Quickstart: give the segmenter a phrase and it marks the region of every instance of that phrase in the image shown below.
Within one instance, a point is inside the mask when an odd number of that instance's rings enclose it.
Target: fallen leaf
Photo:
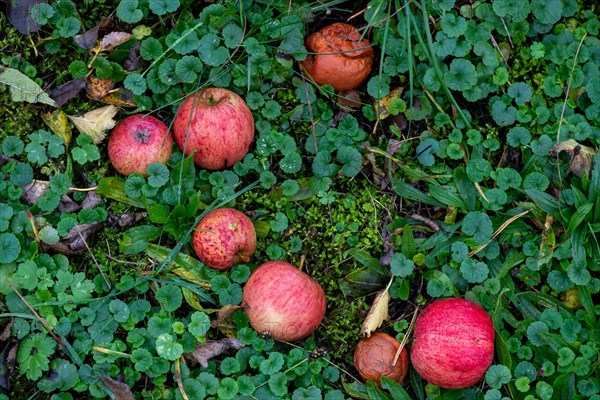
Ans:
[[[380,119],[384,119],[392,115],[397,115],[398,113],[393,110],[392,102],[397,99],[401,100],[401,97],[403,90],[402,86],[393,90],[386,96],[374,105],[376,112],[379,112]]]
[[[346,92],[340,95],[337,99],[337,103],[342,107],[348,109],[355,109],[361,107],[361,99],[359,94],[356,90],[352,89],[352,90]]]
[[[6,346],[0,353],[0,387],[6,390],[10,390],[10,379],[13,374],[14,369],[16,361],[16,357],[18,348],[18,343],[10,347]]]
[[[80,91],[86,87],[85,81],[82,79],[75,79],[65,83],[58,87],[52,90],[48,93],[51,98],[55,101],[57,106],[60,107],[68,101],[78,95]]]
[[[122,228],[132,226],[146,217],[148,213],[142,212],[138,212],[140,213],[109,215],[107,220],[107,224],[111,227],[118,226]]]
[[[392,280],[390,282],[386,288],[378,292],[374,300],[370,310],[362,324],[360,334],[363,337],[370,337],[371,333],[381,326],[383,322],[389,319],[389,302],[390,298],[389,290]]]
[[[58,253],[65,255],[78,255],[83,253],[87,249],[83,240],[88,241],[88,238],[101,228],[105,224],[102,222],[95,222],[91,223],[77,225],[71,229],[67,235],[59,242],[55,244],[48,244],[42,243],[43,251]]]
[[[95,47],[98,38],[98,34],[100,26],[98,25],[94,27],[81,34],[73,36],[74,41],[81,47],[88,51]]]
[[[94,99],[107,104],[114,105],[120,107],[128,107],[132,108],[137,106],[133,98],[134,97],[132,92],[124,88],[120,88],[113,90],[110,94],[98,99]]]
[[[126,70],[130,72],[138,69],[144,67],[147,63],[143,59],[140,54],[140,50],[142,42],[138,41],[133,45],[129,51],[128,55],[128,59],[124,62],[124,66]]]
[[[18,102],[23,101],[31,103],[42,103],[56,107],[55,101],[35,82],[24,74],[17,70],[12,68],[0,68],[0,85],[4,85],[8,86],[11,96],[12,101]]]
[[[103,37],[102,41],[100,42],[99,46],[95,47],[94,50],[97,54],[98,53],[109,51],[131,39],[134,36],[129,33],[125,32],[111,32]]]
[[[227,338],[214,341],[208,341],[204,343],[197,343],[196,348],[193,352],[185,354],[185,357],[192,367],[198,363],[203,368],[208,368],[208,360],[230,351],[236,351],[246,346],[236,338]]]
[[[7,3],[7,17],[11,24],[22,34],[27,35],[40,29],[40,25],[35,22],[31,17],[31,8],[40,3],[47,3],[47,0],[9,0]]]
[[[217,318],[211,321],[211,327],[217,327],[225,320],[231,317],[234,312],[239,309],[241,309],[241,307],[242,306],[229,304],[224,306],[220,309],[218,313]]]
[[[571,159],[569,167],[572,172],[579,177],[585,172],[588,177],[590,176],[592,162],[595,154],[596,150],[590,147],[582,145],[572,139],[571,139],[555,144],[548,154],[552,157],[557,157],[560,152],[565,151],[570,155]]]
[[[72,132],[68,124],[68,119],[66,114],[61,110],[54,110],[53,112],[49,112],[45,114],[42,114],[42,119],[51,130],[61,138],[62,138],[65,144],[68,149],[72,136]]]
[[[125,383],[117,381],[109,377],[105,376],[101,376],[100,378],[102,381],[115,396],[113,397],[111,396],[112,400],[136,400],[132,392],[130,387]]]
[[[80,132],[89,136],[93,139],[93,143],[97,144],[103,141],[105,137],[105,131],[111,129],[115,126],[116,122],[113,118],[116,114],[118,110],[115,106],[110,105],[103,107],[88,112],[82,115],[74,116],[69,116],[69,118]]]
[[[109,94],[112,89],[114,88],[115,84],[112,80],[108,79],[101,79],[94,76],[90,76],[87,81],[86,86],[86,91],[89,97],[95,100],[97,100]]]
[[[0,342],[4,341],[10,337],[10,332],[12,328],[14,320],[14,318],[10,318],[8,322],[4,327],[1,333],[0,334]]]
[[[63,195],[62,197],[61,195],[61,200],[58,207],[59,212],[70,212],[72,213],[80,210],[81,206],[74,201],[68,196],[67,195]]]
[[[29,184],[23,187],[23,191],[21,197],[31,205],[35,204],[39,198],[43,195],[50,185],[49,181],[38,180],[34,180]]]
[[[90,208],[94,208],[99,205],[102,201],[102,199],[94,192],[96,191],[91,191],[86,194],[86,196],[82,202],[80,206],[84,209]]]

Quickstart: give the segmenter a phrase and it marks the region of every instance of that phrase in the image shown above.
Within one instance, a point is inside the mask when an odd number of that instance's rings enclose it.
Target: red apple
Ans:
[[[192,242],[195,252],[203,263],[209,267],[217,270],[224,271],[241,262],[247,262],[253,254],[256,248],[257,242],[255,230],[251,220],[243,212],[230,208],[220,208],[207,213],[198,224],[192,238]]]
[[[127,176],[135,172],[147,176],[146,170],[149,165],[155,162],[166,164],[170,157],[172,151],[173,137],[164,123],[152,116],[141,114],[135,114],[124,119],[113,129],[108,141],[108,154],[114,168],[120,173]]]
[[[494,351],[494,339],[495,335],[493,323],[487,312],[480,306],[468,300],[457,298],[450,298],[433,302],[423,310],[417,319],[410,352],[411,363],[420,376],[430,383],[443,388],[454,389],[466,388],[481,380],[492,362]]]
[[[408,354],[405,348],[401,351],[395,366],[393,363],[395,356],[400,344],[395,338],[385,333],[377,332],[366,338],[360,340],[356,347],[354,354],[354,364],[362,379],[365,381],[369,379],[375,380],[378,386],[381,387],[381,377],[385,376],[402,384],[408,370]]]
[[[260,332],[267,332],[275,339],[285,341],[295,341],[311,335],[320,324],[323,319],[326,308],[326,299],[323,289],[316,281],[293,265],[283,261],[270,261],[260,266],[252,273],[243,290],[243,299],[242,306],[248,315],[251,327]]]
[[[211,170],[216,170],[230,167],[235,163],[242,160],[249,150],[250,145],[254,139],[254,120],[251,112],[243,99],[235,93],[229,90],[220,88],[207,88],[190,96],[181,104],[174,121],[173,127],[175,139],[179,147],[187,156],[195,150],[194,161],[198,166]]]

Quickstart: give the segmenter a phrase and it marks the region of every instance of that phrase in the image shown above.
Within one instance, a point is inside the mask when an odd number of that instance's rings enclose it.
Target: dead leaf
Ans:
[[[390,110],[390,106],[393,100],[400,99],[404,88],[400,87],[393,90],[386,96],[377,103],[374,104],[375,109],[379,114],[380,119],[384,119],[394,114]]]
[[[11,347],[5,347],[0,354],[0,387],[6,390],[10,390],[10,379],[13,373],[15,367],[17,351],[19,346],[18,342]]]
[[[51,98],[55,101],[57,106],[60,107],[68,101],[78,95],[80,91],[86,87],[85,81],[82,79],[75,79],[65,83],[58,87],[52,90],[48,93]]]
[[[69,116],[69,117],[73,123],[80,132],[89,136],[93,139],[93,144],[98,144],[104,140],[105,136],[105,131],[111,129],[115,126],[116,122],[113,118],[116,114],[118,110],[115,106],[110,105],[90,111],[82,115],[76,116]]]
[[[50,185],[49,181],[35,180],[29,184],[23,187],[23,192],[21,198],[27,201],[31,205],[35,204],[39,198],[43,195]]]
[[[591,167],[596,150],[590,147],[582,145],[572,139],[571,139],[555,144],[548,155],[552,157],[557,157],[560,152],[565,151],[570,155],[571,159],[569,167],[572,172],[579,177],[585,172],[588,177],[590,177]]]
[[[53,244],[47,244],[43,243],[42,245],[45,252],[50,252],[59,253],[65,255],[75,255],[82,254],[86,249],[84,241],[88,241],[88,238],[101,228],[105,224],[102,222],[95,222],[91,223],[77,225],[71,229],[67,235],[59,243]]]
[[[31,18],[31,8],[40,3],[47,3],[47,0],[9,0],[7,3],[7,17],[11,24],[22,34],[27,35],[40,29],[40,26]]]
[[[111,32],[103,37],[102,41],[100,42],[99,46],[95,47],[94,50],[97,53],[105,52],[113,50],[116,47],[128,41],[134,36],[129,33],[125,32]]]
[[[63,195],[59,204],[58,209],[61,212],[70,212],[72,213],[80,210],[81,206],[74,201],[68,196],[67,195]]]
[[[134,100],[134,96],[132,92],[124,88],[120,88],[113,90],[110,94],[98,99],[94,99],[107,104],[114,105],[120,107],[127,107],[132,108],[137,106]]]
[[[94,76],[90,76],[87,81],[86,86],[86,91],[89,97],[95,100],[97,100],[109,94],[109,92],[115,87],[115,83],[109,79],[101,79]]]
[[[12,328],[14,320],[14,318],[10,318],[8,322],[5,326],[0,334],[0,342],[4,341],[10,337],[10,332]]]
[[[129,214],[125,214],[109,215],[107,222],[110,227],[118,226],[121,227],[127,227],[132,226],[146,217],[147,213],[140,212],[140,213]]]
[[[349,109],[355,109],[361,107],[361,99],[359,93],[354,89],[346,92],[340,95],[337,99],[338,105],[344,108]]]
[[[105,376],[101,376],[100,378],[102,381],[115,396],[116,397],[111,396],[113,400],[136,400],[132,392],[130,387],[125,383],[117,381],[109,377]]]
[[[234,312],[239,309],[241,309],[241,307],[242,306],[229,304],[224,306],[220,309],[218,313],[217,318],[211,321],[211,327],[215,328],[219,326],[223,321],[231,317]]]
[[[197,343],[196,348],[193,352],[185,354],[186,359],[192,367],[198,363],[201,367],[206,368],[208,367],[208,360],[230,351],[236,351],[246,346],[236,338],[227,338],[215,341],[208,341],[204,343]]]
[[[128,55],[128,59],[124,62],[124,66],[126,70],[130,72],[139,69],[143,67],[147,64],[145,60],[144,61],[139,52],[142,43],[140,40],[133,45],[129,51]]]
[[[390,282],[386,288],[378,292],[374,300],[370,310],[362,324],[360,334],[363,337],[370,337],[371,333],[381,326],[383,322],[389,319],[389,301],[390,299],[389,290],[392,280]]]
[[[82,202],[80,206],[84,209],[90,208],[94,208],[99,205],[102,201],[102,199],[94,192],[96,191],[91,191],[86,194],[86,196]]]
[[[95,46],[98,39],[98,35],[100,24],[94,27],[81,34],[77,35],[73,37],[74,41],[81,47],[89,51]]]
[[[42,115],[42,119],[51,130],[64,140],[67,149],[68,149],[72,136],[72,131],[68,124],[68,119],[66,114],[61,110],[57,110]]]

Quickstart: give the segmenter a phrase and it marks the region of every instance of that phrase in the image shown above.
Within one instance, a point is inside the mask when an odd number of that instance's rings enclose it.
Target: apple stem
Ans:
[[[396,353],[392,363],[392,367],[396,367],[395,366],[401,353],[409,339],[410,335],[411,334],[415,324],[417,315],[418,315],[419,308],[420,307],[416,306],[410,324],[404,337]]]

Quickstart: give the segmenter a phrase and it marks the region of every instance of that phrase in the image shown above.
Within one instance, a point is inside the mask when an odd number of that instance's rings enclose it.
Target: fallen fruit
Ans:
[[[361,377],[365,381],[371,379],[375,381],[380,388],[381,386],[381,377],[385,376],[402,384],[408,370],[408,354],[405,348],[402,350],[398,359],[394,366],[393,363],[395,356],[400,344],[396,339],[386,333],[376,332],[369,337],[360,340],[357,345],[354,354],[354,364]]]
[[[164,123],[152,116],[141,114],[134,114],[121,121],[112,131],[108,141],[108,154],[114,168],[120,173],[127,176],[135,172],[147,176],[146,170],[149,165],[155,162],[166,164],[170,157],[172,152],[173,137]]]
[[[494,338],[495,334],[492,320],[486,311],[478,305],[468,300],[457,298],[450,298],[435,301],[423,310],[416,321],[410,353],[411,363],[420,376],[431,384],[444,388],[453,389],[466,388],[478,382],[484,375],[492,362],[494,351]]]
[[[374,51],[368,40],[363,38],[361,33],[352,25],[344,23],[334,23],[310,35],[306,41],[307,51],[315,53],[308,55],[306,59],[299,64],[315,82],[321,85],[327,84],[332,85],[337,93],[353,89],[360,85],[370,75],[374,57]]]
[[[217,170],[230,167],[235,163],[242,160],[249,150],[250,145],[254,139],[254,120],[251,112],[243,99],[235,93],[229,90],[220,88],[206,88],[188,97],[181,105],[177,112],[173,125],[175,140],[182,151],[187,155],[194,151],[194,161],[200,167],[211,170]]]
[[[253,271],[243,290],[243,296],[242,307],[248,315],[251,326],[260,333],[267,333],[275,339],[285,341],[295,341],[311,335],[320,324],[323,319],[326,308],[326,299],[323,289],[316,281],[293,265],[283,261],[270,261],[260,266]]]
[[[200,260],[209,267],[217,270],[224,271],[239,263],[248,261],[255,251],[257,242],[255,230],[251,220],[243,212],[230,208],[220,208],[207,213],[198,224],[193,234],[192,243],[194,249]]]

